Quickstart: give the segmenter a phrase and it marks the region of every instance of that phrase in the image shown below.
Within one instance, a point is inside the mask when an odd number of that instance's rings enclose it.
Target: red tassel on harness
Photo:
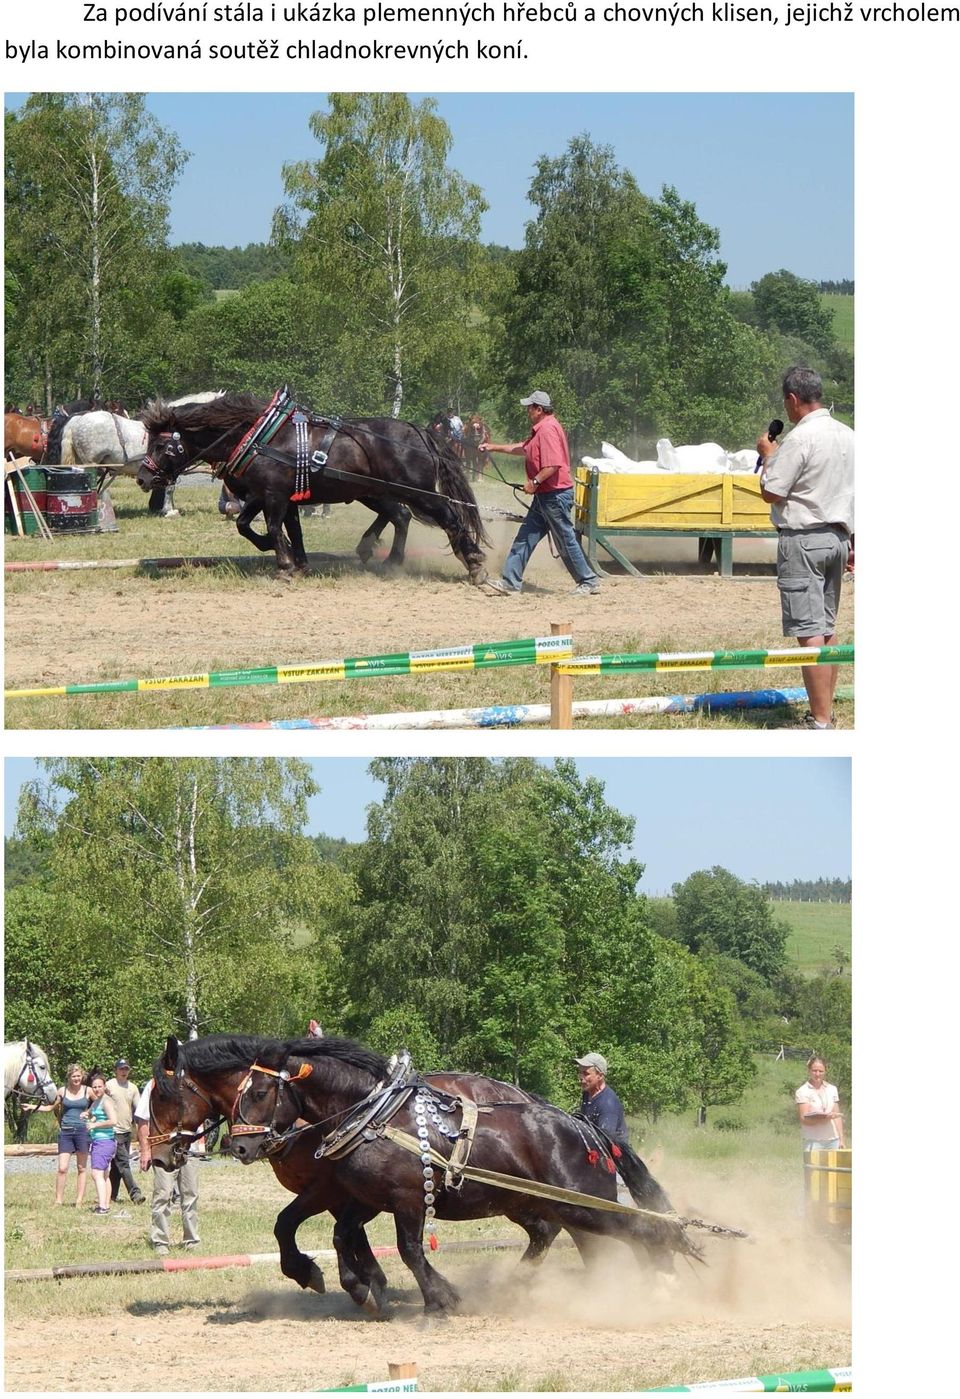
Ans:
[[[587,1153],[587,1158],[588,1162],[591,1166],[595,1166],[599,1160],[599,1152],[596,1150],[589,1150]]]
[[[615,1144],[611,1142],[611,1151],[614,1158],[618,1160],[622,1157],[622,1150]]]
[[[431,1251],[437,1251],[439,1247],[439,1242],[435,1234],[429,1234],[429,1247]]]
[[[616,1169],[614,1161],[609,1157],[604,1158],[604,1164],[609,1173],[615,1173]]]
[[[310,499],[311,491],[309,490],[298,492],[294,492],[290,497],[291,502],[297,502]]]

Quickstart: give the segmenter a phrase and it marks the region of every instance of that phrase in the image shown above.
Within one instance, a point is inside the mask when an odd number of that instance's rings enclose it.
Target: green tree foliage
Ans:
[[[470,311],[474,295],[474,269],[479,263],[479,221],[485,205],[479,189],[446,166],[452,139],[431,98],[414,104],[402,93],[330,94],[328,111],[313,113],[309,128],[323,147],[321,159],[286,164],[283,171],[287,203],[275,214],[274,235],[281,249],[292,257],[299,281],[317,295],[307,331],[331,344],[331,362],[351,365],[350,382],[343,385],[340,399],[355,411],[388,412],[398,418],[406,400],[425,412],[425,368],[442,354],[451,363],[470,358]]]
[[[337,953],[328,931],[333,906],[349,895],[349,880],[333,866],[318,860],[312,842],[302,835],[307,799],[315,789],[305,765],[296,760],[198,759],[45,759],[47,779],[26,785],[20,797],[20,829],[49,854],[50,879],[42,894],[58,912],[54,925],[61,948],[73,949],[63,961],[84,986],[97,988],[76,1021],[88,1055],[120,1046],[142,1066],[156,1051],[158,1026],[185,1036],[243,1026],[252,1032],[297,1033],[312,1015],[324,1016],[331,1007]],[[24,962],[8,966],[8,991],[19,997]],[[29,885],[23,899],[38,897]]]
[[[822,876],[816,879],[797,879],[790,881],[767,881],[761,885],[764,893],[774,900],[850,903],[852,899],[852,879],[836,877],[829,878]]]
[[[5,174],[8,216],[6,250],[12,303],[8,308],[7,332],[13,330],[15,383],[8,380],[7,394],[52,400],[84,393],[125,396],[136,391],[136,365],[149,358],[149,340],[160,344],[169,328],[155,306],[155,279],[165,262],[169,195],[186,155],[178,141],[147,112],[141,94],[32,94],[18,112],[8,115]]]
[[[766,274],[751,286],[757,322],[764,330],[775,330],[785,335],[798,337],[814,347],[822,354],[829,354],[835,343],[832,313],[822,305],[818,285],[800,278],[786,269]]]
[[[321,336],[304,333],[304,326],[312,322],[313,297],[290,280],[253,282],[228,299],[199,305],[187,316],[177,337],[179,370],[171,390],[173,396],[198,389],[229,388],[270,396],[284,383],[318,409],[341,403],[330,383],[333,365],[328,342]]]
[[[504,336],[498,359],[504,384],[503,414],[520,430],[516,400],[535,383],[551,392],[570,435],[575,456],[596,449],[601,436],[614,437],[636,450],[665,433],[678,441],[714,436],[732,443],[752,431],[770,396],[771,363],[762,338],[736,320],[729,309],[717,232],[698,220],[694,206],[666,186],[658,202],[641,193],[631,175],[617,166],[610,147],[598,147],[585,134],[572,140],[561,158],[540,158],[529,194],[538,216],[527,225],[526,244],[516,263],[516,282],[502,311]]]
[[[399,1025],[444,1061],[493,1074],[571,1104],[576,1096],[571,1057],[589,1047],[600,1048],[610,1060],[612,1077],[628,1108],[656,1112],[700,1100],[703,1055],[718,1042],[719,1015],[691,955],[650,931],[646,899],[636,891],[643,867],[625,855],[634,824],[604,801],[602,785],[562,760],[548,768],[529,760],[448,759],[382,759],[371,770],[386,786],[384,800],[369,811],[367,842],[357,848],[353,869],[359,897],[347,911],[342,937],[348,1028],[387,1047],[384,1031]]]
[[[776,918],[762,889],[744,882],[719,865],[709,870],[697,871],[673,889],[679,936],[684,945],[697,954],[720,953],[736,958],[768,981],[784,968],[786,960],[785,947],[789,929],[785,922]]]
[[[239,289],[253,283],[288,277],[290,273],[289,260],[279,248],[267,243],[250,243],[243,247],[229,247],[192,242],[175,245],[171,250],[173,258],[190,277],[200,282],[211,291],[225,289]]]

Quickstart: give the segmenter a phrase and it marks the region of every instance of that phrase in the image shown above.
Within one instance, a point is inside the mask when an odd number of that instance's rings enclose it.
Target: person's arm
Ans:
[[[139,1119],[135,1119],[139,1146],[140,1166],[141,1171],[147,1170],[151,1162],[151,1149],[148,1141],[149,1131],[149,1122]]]
[[[109,1095],[105,1094],[102,1100],[105,1110],[108,1124],[115,1127],[117,1123],[117,1116],[115,1107]]]
[[[490,453],[495,452],[503,454],[522,455],[524,451],[524,443],[522,442],[511,444],[495,444],[488,440],[480,444],[479,450]]]

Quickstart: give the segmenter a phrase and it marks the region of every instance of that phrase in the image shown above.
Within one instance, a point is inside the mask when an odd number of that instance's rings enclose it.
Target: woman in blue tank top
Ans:
[[[86,1116],[91,1140],[90,1164],[98,1200],[93,1212],[99,1215],[109,1214],[110,1193],[109,1168],[116,1150],[115,1132],[116,1122],[116,1111],[112,1101],[105,1093],[105,1076],[95,1071],[91,1076],[90,1087],[93,1101]]]
[[[55,1192],[55,1205],[63,1205],[67,1174],[71,1155],[76,1155],[77,1167],[77,1193],[76,1206],[81,1208],[86,1188],[89,1136],[84,1115],[88,1110],[93,1097],[85,1082],[85,1072],[80,1064],[70,1064],[67,1069],[66,1082],[58,1091],[55,1109],[59,1117],[58,1162]]]

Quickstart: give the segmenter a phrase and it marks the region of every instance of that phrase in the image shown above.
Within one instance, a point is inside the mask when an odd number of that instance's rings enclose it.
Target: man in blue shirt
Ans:
[[[587,1120],[596,1126],[615,1142],[628,1144],[628,1135],[623,1107],[617,1095],[606,1083],[607,1061],[600,1053],[591,1052],[574,1061],[578,1067],[578,1077],[582,1092],[580,1111]]]

